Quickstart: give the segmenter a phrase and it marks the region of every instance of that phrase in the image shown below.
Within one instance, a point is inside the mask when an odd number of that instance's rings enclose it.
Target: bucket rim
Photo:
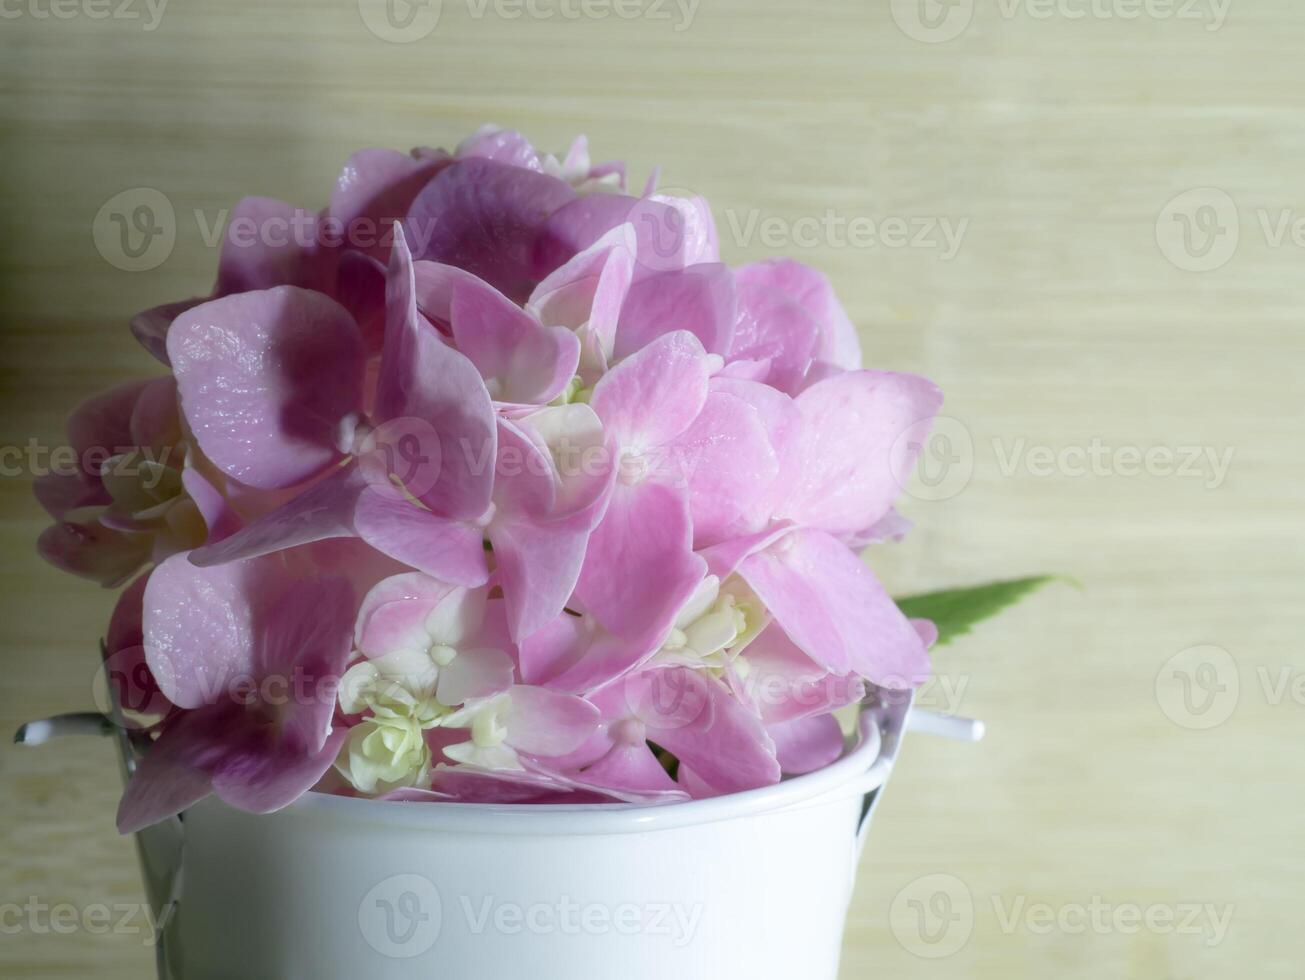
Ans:
[[[446,801],[411,801],[350,797],[310,791],[284,809],[267,815],[242,814],[212,797],[192,809],[215,805],[252,819],[274,818],[371,824],[467,834],[561,836],[640,833],[693,826],[744,817],[764,815],[859,798],[886,782],[894,761],[890,753],[881,753],[884,705],[869,703],[862,705],[854,745],[837,760],[813,772],[786,779],[772,785],[711,798],[658,804],[604,803],[568,804],[482,803]]]

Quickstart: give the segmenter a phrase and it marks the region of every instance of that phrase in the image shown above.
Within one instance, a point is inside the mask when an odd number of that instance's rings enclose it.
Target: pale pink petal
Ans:
[[[800,460],[803,419],[793,399],[768,385],[746,380],[717,375],[711,382],[711,392],[723,392],[742,400],[753,408],[765,431],[777,465],[776,475],[752,503],[730,532],[731,537],[752,533],[767,527],[776,513],[780,512],[797,479]]]
[[[622,359],[645,347],[655,339],[673,331],[684,330],[696,336],[708,353],[724,354],[729,350],[735,317],[735,295],[732,274],[726,265],[712,263],[658,273],[644,278],[631,286],[622,306],[615,341],[615,356]]]
[[[361,405],[364,352],[355,322],[338,303],[319,293],[293,287],[280,287],[266,291],[246,293],[208,302],[179,316],[170,330],[168,344],[185,415],[206,456],[225,473],[249,485],[262,488],[288,487],[318,473],[341,456],[335,444],[341,420]]]
[[[646,743],[619,742],[603,757],[580,772],[577,777],[586,783],[605,790],[621,794],[635,802],[671,802],[686,796],[668,774]]]
[[[709,368],[706,354],[697,338],[686,331],[677,331],[660,337],[610,370],[595,387],[590,403],[609,433],[623,449],[650,450],[670,442],[690,425],[700,412],[708,394]]]
[[[361,494],[354,512],[354,526],[359,536],[374,548],[403,563],[451,584],[476,587],[486,582],[488,575],[481,528],[435,514],[394,494],[377,489],[368,489]]]
[[[459,160],[439,173],[415,198],[404,223],[413,240],[415,257],[453,265],[477,275],[518,303],[527,299],[537,281],[533,270],[536,242],[547,216],[575,197],[573,189],[556,178],[484,159]]]
[[[879,686],[900,689],[916,686],[928,676],[930,662],[920,637],[865,564],[841,542],[822,531],[802,530],[786,534],[780,541],[744,560],[738,569],[792,641],[817,663],[839,674],[852,670]]]
[[[585,742],[597,728],[600,717],[599,709],[584,699],[533,686],[518,685],[511,688],[509,712],[506,717],[507,743],[518,750],[539,756],[561,756],[573,751]]]
[[[511,656],[501,649],[482,648],[462,651],[447,665],[440,668],[436,696],[440,703],[449,706],[456,706],[473,699],[487,698],[505,691],[512,687],[515,673],[515,664]]]
[[[783,772],[789,775],[799,775],[815,771],[834,762],[841,757],[844,747],[844,736],[837,719],[831,713],[807,717],[769,726],[767,731],[775,743],[777,759]]]
[[[455,156],[460,159],[471,158],[482,158],[542,173],[539,154],[527,138],[517,130],[505,129],[492,125],[486,125],[460,143],[455,150]]]
[[[834,376],[808,387],[796,400],[804,418],[800,476],[781,516],[835,533],[858,532],[885,517],[911,470],[927,432],[923,430],[941,406],[941,394],[931,382],[913,375],[871,371],[853,371]]]

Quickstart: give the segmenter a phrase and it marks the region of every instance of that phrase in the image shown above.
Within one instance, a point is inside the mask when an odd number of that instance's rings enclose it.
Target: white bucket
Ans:
[[[754,791],[660,807],[398,803],[309,794],[283,811],[261,817],[237,811],[211,798],[174,820],[138,835],[147,884],[165,924],[158,966],[164,980],[626,980],[835,980],[843,925],[869,817],[893,765],[909,704],[865,708],[860,742],[839,761],[817,772]]]
[[[211,799],[136,835],[146,890],[159,924],[157,963],[159,980],[728,980],[835,980],[844,921],[868,824],[892,769],[910,716],[910,729],[966,740],[982,738],[982,723],[912,710],[909,697],[862,705],[858,736],[841,759],[822,770],[765,788],[713,799],[650,807],[618,805],[493,805],[375,801],[311,793],[278,813],[252,816]],[[124,772],[129,777],[145,740],[123,727],[115,704],[110,713],[69,715],[23,726],[15,740],[35,745],[63,734],[116,733]]]

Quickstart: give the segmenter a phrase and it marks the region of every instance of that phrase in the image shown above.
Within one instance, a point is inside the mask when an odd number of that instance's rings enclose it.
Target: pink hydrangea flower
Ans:
[[[73,413],[68,438],[81,460],[108,446],[103,458],[38,482],[37,495],[55,521],[40,548],[56,565],[111,585],[137,577],[116,611],[106,651],[155,740],[127,789],[119,824],[128,832],[180,811],[210,793],[249,811],[275,810],[311,789],[409,801],[666,803],[745,790],[827,765],[844,751],[836,711],[863,698],[870,687],[911,688],[928,674],[929,626],[907,620],[856,551],[869,542],[899,538],[910,525],[893,507],[942,396],[926,379],[863,367],[855,328],[822,273],[784,258],[729,268],[706,200],[628,189],[622,164],[593,165],[583,137],[557,156],[537,149],[518,132],[487,126],[450,151],[364,149],[348,159],[322,211],[248,197],[232,210],[210,295],[155,307],[132,319],[132,332],[171,374],[109,391]],[[314,694],[277,695],[287,676]]]

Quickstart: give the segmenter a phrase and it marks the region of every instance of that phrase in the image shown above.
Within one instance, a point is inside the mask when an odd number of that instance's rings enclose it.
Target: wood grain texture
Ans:
[[[587,131],[598,158],[626,157],[637,182],[657,163],[667,184],[710,196],[731,262],[788,253],[828,271],[860,329],[868,364],[929,374],[947,391],[948,440],[928,445],[932,477],[903,503],[918,528],[902,545],[874,549],[869,559],[898,593],[1049,570],[1076,576],[940,653],[930,702],[987,719],[991,736],[978,748],[915,739],[907,748],[861,866],[845,947],[844,977],[1298,977],[1304,951],[1297,922],[1305,872],[1301,835],[1305,523],[1302,519],[1305,252],[1290,236],[1290,220],[1305,214],[1301,52],[1305,9],[1287,0],[1175,3],[985,0],[924,9],[970,19],[951,41],[922,43],[916,2],[701,0],[688,21],[671,5],[628,19],[504,17],[513,9],[448,0],[431,35],[403,45],[374,37],[354,3],[171,1],[154,31],[142,0],[135,20],[44,16],[49,0],[21,0],[0,19],[0,293],[3,297],[0,446],[59,445],[64,412],[94,390],[152,368],[124,329],[133,311],[208,289],[217,260],[202,231],[240,196],[257,192],[320,207],[343,158],[360,145],[450,144],[487,119],[521,128],[546,147]],[[70,743],[22,753],[0,747],[0,902],[122,903],[139,900],[133,850],[111,827],[118,782],[108,746]],[[10,452],[0,490],[0,619],[5,627],[0,726],[89,703],[94,654],[111,597],[42,566],[31,550],[43,519],[27,488],[31,468]],[[152,962],[139,934],[46,934],[5,920],[0,975],[140,980]],[[176,247],[156,269],[124,273],[96,252],[92,222],[113,194],[141,186],[160,190],[176,212]],[[1188,730],[1177,683],[1166,661],[1205,643],[1228,651],[1212,711],[1228,718],[1210,730]],[[1202,273],[1177,267],[1223,255],[1179,252],[1183,220],[1204,235],[1224,198],[1174,195],[1211,186],[1228,195],[1235,212],[1213,249],[1241,236],[1224,265]],[[1232,906],[1227,935],[1183,930],[1189,903]],[[894,241],[892,219],[935,222],[915,247]],[[1221,479],[1209,459],[1180,471],[1185,447],[1233,456]],[[1130,463],[1130,448],[1176,450],[1176,462]],[[953,257],[937,245],[943,224],[964,231]],[[951,919],[931,900],[937,884],[955,891]],[[851,218],[888,238],[847,241]],[[1093,903],[1124,916],[1098,929]],[[1130,927],[1129,908],[1153,924]]]

